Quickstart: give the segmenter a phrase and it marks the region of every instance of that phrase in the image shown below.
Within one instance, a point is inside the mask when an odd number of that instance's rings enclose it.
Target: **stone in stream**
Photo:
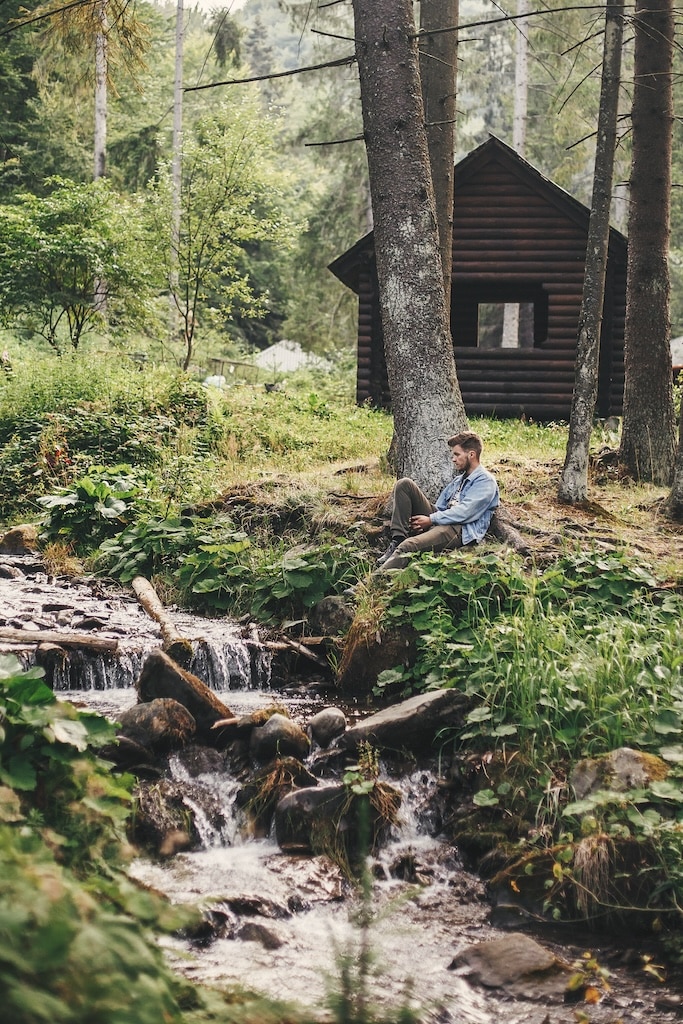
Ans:
[[[375,713],[347,730],[341,738],[341,744],[346,750],[355,748],[362,742],[368,742],[384,749],[419,751],[430,750],[439,731],[448,727],[463,727],[467,713],[471,706],[471,699],[455,689],[441,689],[416,696]]]
[[[258,922],[245,922],[235,934],[235,938],[244,941],[254,941],[260,943],[265,949],[272,950],[279,949],[283,944],[283,940],[276,934],[274,930]]]
[[[22,524],[14,527],[5,532],[0,538],[0,553],[17,555],[30,554],[36,550],[38,541],[38,530],[36,526],[32,524]]]
[[[308,725],[308,730],[313,740],[322,748],[328,747],[331,742],[346,731],[347,724],[346,715],[338,708],[334,707],[326,707],[310,718]]]
[[[377,799],[373,802],[368,796],[355,794],[350,787],[342,783],[295,790],[282,798],[277,805],[275,812],[275,835],[280,848],[287,852],[325,852],[337,859],[339,854],[345,853],[350,863],[376,848],[387,826],[395,821],[401,798],[397,790],[384,783],[376,782],[375,787]],[[365,849],[360,848],[366,833]]]
[[[122,735],[154,754],[163,754],[184,746],[193,738],[196,732],[195,720],[186,707],[171,698],[158,698],[152,701],[134,706],[119,715],[120,731]]]
[[[217,733],[212,731],[212,725],[221,719],[232,718],[232,711],[199,678],[181,668],[159,649],[155,649],[147,656],[136,684],[136,688],[141,704],[159,698],[171,698],[184,706],[195,719],[197,730],[197,739],[210,745],[216,745]]]
[[[290,756],[303,760],[308,755],[310,748],[310,740],[300,726],[284,715],[275,712],[262,726],[253,729],[250,740],[250,755],[261,763],[265,763],[279,756]]]
[[[488,988],[503,988],[512,996],[532,998],[546,998],[553,995],[561,997],[566,989],[568,965],[561,963],[554,954],[523,933],[513,932],[501,938],[469,946],[457,954],[449,966],[451,970],[457,969],[458,973],[467,975],[468,980]]]

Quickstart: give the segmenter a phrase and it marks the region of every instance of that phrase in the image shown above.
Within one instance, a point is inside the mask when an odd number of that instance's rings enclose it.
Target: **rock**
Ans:
[[[416,656],[416,632],[409,626],[405,626],[400,630],[385,631],[357,616],[348,632],[336,683],[343,693],[358,696],[368,696],[372,694],[381,672],[402,666],[408,668],[414,664]]]
[[[136,789],[136,811],[132,824],[132,837],[134,842],[159,852],[169,836],[175,833],[187,833],[187,824],[188,808],[184,801],[186,786],[165,778],[152,782],[144,781],[139,783]]]
[[[311,736],[320,747],[325,748],[330,744],[332,740],[343,734],[347,726],[346,716],[341,710],[335,707],[326,707],[316,714],[309,720],[308,727]]]
[[[161,858],[169,858],[173,856],[177,853],[189,849],[193,843],[188,833],[183,830],[172,830],[163,837],[159,845],[158,853]]]
[[[274,950],[280,948],[283,944],[283,940],[271,929],[257,922],[246,922],[236,931],[235,938],[245,941],[255,941],[260,943],[265,949]]]
[[[348,604],[341,596],[326,596],[312,608],[309,617],[310,628],[316,633],[325,636],[333,636],[347,631],[353,620],[353,613]]]
[[[136,688],[140,702],[148,702],[158,698],[171,698],[184,706],[191,714],[195,720],[198,739],[211,745],[215,745],[218,738],[217,733],[211,731],[213,724],[218,720],[233,717],[232,712],[200,679],[181,668],[158,648],[148,655],[136,684]]]
[[[476,944],[468,947],[456,956],[450,964],[448,969],[458,969],[460,973],[467,974],[469,980],[489,988],[504,988],[512,994],[534,996],[533,985],[540,981],[542,992],[548,988],[542,983],[550,977],[552,990],[559,994],[564,989],[566,982],[566,969],[551,952],[523,933],[513,932],[502,938]]]
[[[430,748],[439,730],[448,727],[460,727],[464,724],[465,716],[471,705],[470,699],[455,689],[442,689],[419,695],[375,713],[356,725],[348,729],[341,738],[341,745],[346,749],[353,749],[364,741],[384,748],[417,752]]]
[[[94,630],[105,629],[107,626],[107,622],[103,619],[96,616],[88,615],[78,620],[74,620],[72,624],[74,629],[81,630]]]
[[[400,795],[391,786],[377,782],[376,787],[383,800],[377,801],[381,811],[367,797],[354,794],[350,788],[340,783],[327,786],[295,790],[279,800],[275,813],[275,832],[278,845],[287,852],[325,852],[338,862],[345,857],[352,863],[370,851],[376,849],[385,827],[394,819],[400,805]],[[364,832],[366,849],[362,848]]]
[[[278,756],[291,756],[302,760],[308,755],[310,748],[310,740],[303,730],[295,723],[284,715],[277,713],[269,718],[264,725],[256,728],[252,731],[250,743],[250,754],[261,763],[265,763]]]
[[[274,810],[281,798],[294,789],[314,787],[318,784],[317,778],[311,774],[301,762],[292,757],[277,758],[258,771],[236,795],[236,804],[248,813],[254,833],[263,836],[268,835]]]
[[[4,533],[0,539],[0,553],[13,554],[17,555],[30,554],[36,550],[38,541],[38,531],[37,527],[31,524],[23,524],[14,527]]]
[[[158,698],[147,703],[138,704],[119,715],[120,731],[126,738],[155,754],[162,754],[184,746],[194,737],[196,730],[195,720],[186,707],[171,698]]]
[[[653,781],[664,779],[668,773],[668,768],[665,762],[657,756],[645,752],[623,747],[597,758],[587,758],[577,763],[571,771],[569,781],[578,800],[582,800],[588,795],[601,789],[606,789],[618,792],[625,792],[631,789],[645,788]]]
[[[12,565],[0,563],[0,578],[9,579],[16,579],[23,578],[25,574],[17,567]]]
[[[36,663],[45,669],[46,675],[46,680],[50,686],[51,681],[55,672],[63,669],[69,657],[67,651],[61,646],[57,644],[49,642],[42,642],[36,648]]]

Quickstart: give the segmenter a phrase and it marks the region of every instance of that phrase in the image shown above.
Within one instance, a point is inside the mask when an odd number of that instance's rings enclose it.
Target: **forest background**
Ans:
[[[210,358],[239,359],[286,336],[306,348],[350,363],[356,334],[356,299],[327,271],[327,264],[372,227],[356,67],[352,63],[293,76],[212,87],[215,83],[270,75],[333,60],[352,52],[350,6],[259,0],[220,9],[192,7],[185,12],[183,171],[179,284],[181,312],[191,332],[190,346],[177,325],[169,331],[168,286],[172,208],[171,165],[176,15],[175,5],[121,5],[117,24],[110,28],[105,179],[81,222],[91,224],[95,235],[117,240],[107,272],[110,293],[106,318],[96,316],[77,335],[37,298],[32,246],[17,228],[16,208],[30,212],[31,231],[48,232],[72,202],[83,204],[91,189],[95,111],[93,38],[69,27],[66,19],[39,17],[48,8],[28,5],[38,19],[18,29],[14,20],[27,5],[4,0],[0,9],[0,78],[3,82],[0,165],[4,245],[0,245],[0,302],[4,315],[3,348],[48,343],[55,348],[87,342],[101,351],[111,344],[161,360],[186,362],[198,371],[210,370]],[[526,156],[539,169],[586,204],[590,203],[601,60],[600,7],[561,5],[544,14],[539,6],[525,22],[508,22],[481,0],[465,0],[461,8],[456,144],[458,160],[493,134],[512,141],[516,34],[526,33],[530,52]],[[625,231],[627,216],[626,184],[630,163],[630,46],[627,42],[612,222]],[[683,334],[683,201],[675,186],[672,213],[672,335]],[[678,120],[674,127],[674,183],[683,180]],[[27,248],[29,269],[24,277],[18,274],[18,253]],[[215,191],[220,179],[228,182],[222,196]]]

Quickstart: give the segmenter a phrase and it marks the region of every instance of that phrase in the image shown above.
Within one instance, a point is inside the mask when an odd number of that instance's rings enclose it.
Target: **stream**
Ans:
[[[430,807],[440,780],[426,768],[386,779],[402,791],[401,818],[381,852],[369,862],[372,890],[365,904],[330,859],[282,853],[273,838],[253,838],[235,801],[240,784],[226,773],[191,770],[181,755],[171,755],[167,772],[194,792],[202,789],[221,805],[223,825],[218,828],[194,807],[202,847],[161,861],[140,857],[131,866],[132,876],[178,903],[202,904],[212,924],[210,935],[161,940],[169,961],[188,978],[217,986],[240,985],[274,998],[298,1003],[324,1019],[327,994],[340,991],[343,962],[357,957],[363,943],[372,951],[373,967],[362,986],[370,1003],[390,1018],[405,1004],[426,1024],[556,1024],[678,1021],[683,1018],[683,1002],[670,981],[665,987],[645,972],[636,939],[628,949],[628,937],[571,933],[517,917],[507,920],[492,911],[483,881],[463,868],[456,849],[440,838]],[[162,645],[159,629],[126,591],[106,588],[100,581],[49,578],[35,555],[0,556],[0,626],[27,631],[27,643],[0,641],[0,652],[14,652],[26,667],[36,662],[36,644],[29,641],[32,630],[89,633],[94,637],[119,641],[116,654],[38,652],[57,696],[114,718],[137,702],[134,682],[149,651]],[[237,716],[277,701],[303,727],[313,713],[330,704],[321,696],[271,689],[269,652],[260,644],[255,628],[224,619],[211,620],[171,610],[179,631],[194,640],[191,670],[223,698]],[[590,950],[609,974],[609,983],[595,1004],[564,1001],[569,970],[521,977],[493,985],[480,983],[454,960],[470,946],[499,939],[510,945],[522,931],[569,966]],[[367,930],[357,924],[360,910],[370,917]]]

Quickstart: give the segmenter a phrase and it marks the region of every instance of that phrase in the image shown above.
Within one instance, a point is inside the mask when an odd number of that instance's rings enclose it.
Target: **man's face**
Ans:
[[[466,451],[458,445],[452,447],[452,458],[455,468],[458,473],[465,472],[470,468],[470,456],[472,453]]]

